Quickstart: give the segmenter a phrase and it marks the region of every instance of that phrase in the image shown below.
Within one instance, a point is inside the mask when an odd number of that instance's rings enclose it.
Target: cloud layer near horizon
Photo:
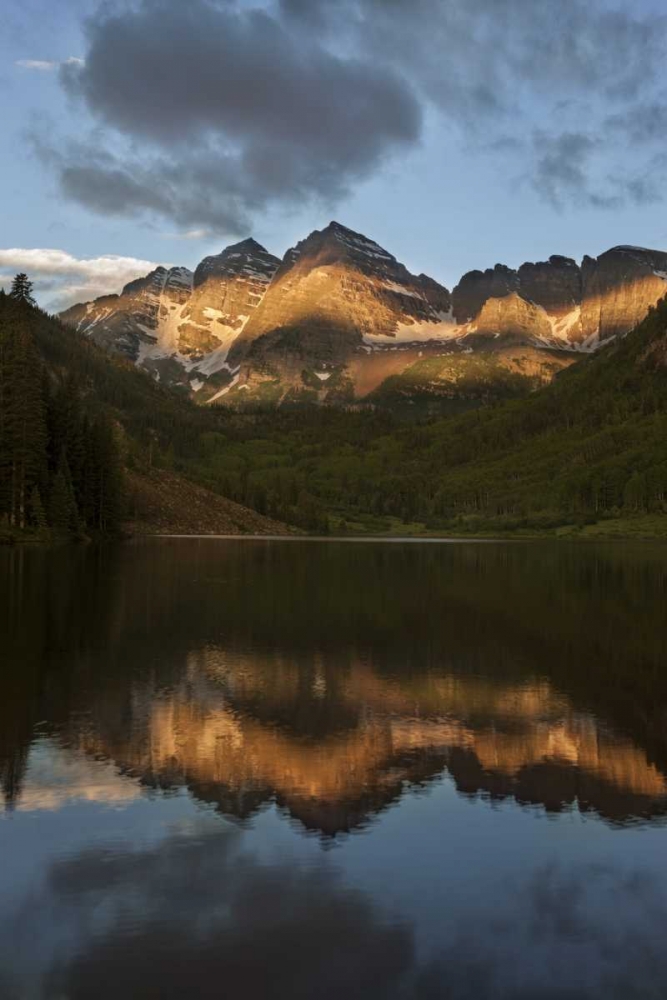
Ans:
[[[62,249],[0,249],[0,287],[8,288],[15,273],[22,271],[27,272],[34,284],[34,293],[39,303],[53,312],[59,311],[77,302],[86,301],[101,295],[119,292],[124,284],[147,273],[157,266],[154,262],[131,257],[108,255],[91,258],[77,258]]]

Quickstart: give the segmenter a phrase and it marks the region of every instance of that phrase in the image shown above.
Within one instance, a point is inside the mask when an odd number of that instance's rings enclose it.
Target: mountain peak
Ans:
[[[347,234],[356,235],[361,235],[348,227],[347,227],[335,220],[333,220],[324,228],[323,232],[330,231],[339,231]]]
[[[265,247],[260,244],[253,237],[249,237],[239,242],[228,246],[222,250],[220,256],[224,254],[229,254],[234,252],[251,253],[260,253],[264,254],[268,253]]]
[[[316,230],[305,240],[298,244],[296,250],[299,254],[302,248],[314,246],[318,247],[327,246],[331,248],[339,248],[346,257],[353,257],[356,261],[375,266],[379,264],[395,264],[395,258],[374,241],[364,235],[349,228],[333,219],[323,230]]]
[[[194,276],[194,287],[198,286],[212,278],[230,278],[235,276],[256,277],[266,281],[270,280],[280,261],[253,238],[250,237],[238,243],[227,246],[218,254],[205,257],[196,268]]]
[[[377,246],[375,242],[371,240],[363,234],[348,227],[334,220],[333,220],[321,231],[321,235],[331,235],[338,239],[361,242],[371,244]]]

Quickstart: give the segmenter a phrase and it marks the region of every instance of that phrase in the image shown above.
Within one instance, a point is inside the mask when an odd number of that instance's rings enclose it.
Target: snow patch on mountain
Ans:
[[[206,402],[209,404],[224,396],[238,383],[240,375],[236,374],[232,379],[230,383],[222,389],[209,398]]]
[[[400,295],[422,300],[424,300],[423,294],[391,280],[385,280],[382,287],[390,291]]]
[[[401,322],[397,323],[395,330],[392,334],[363,335],[363,344],[372,349],[377,346],[402,346],[406,344],[433,341],[447,341],[458,338],[467,332],[467,327],[458,325],[448,318],[444,320],[425,321],[409,323]]]

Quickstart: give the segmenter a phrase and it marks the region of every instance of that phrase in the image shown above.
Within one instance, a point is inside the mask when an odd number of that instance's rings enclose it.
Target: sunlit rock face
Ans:
[[[472,332],[481,327],[502,337],[520,335],[533,342],[562,349],[595,350],[601,343],[628,332],[644,319],[650,307],[667,293],[667,254],[642,248],[616,247],[596,258],[584,257],[581,267],[571,258],[553,255],[545,262],[522,264],[516,272],[502,265],[484,271],[471,271],[463,277],[452,293],[454,315],[458,323],[467,323]],[[523,309],[523,320],[517,324],[517,309]],[[517,299],[521,299],[526,306],[519,306]]]
[[[483,337],[499,338],[501,334],[504,339],[513,338],[522,343],[529,343],[534,339],[547,341],[552,333],[548,317],[542,308],[513,292],[502,297],[493,297],[486,300],[474,322],[469,325],[468,339]]]
[[[450,298],[446,289],[424,275],[414,276],[388,252],[364,236],[333,222],[325,230],[315,232],[287,252],[267,294],[234,349],[233,356],[239,358],[248,353],[255,341],[266,338],[261,351],[269,350],[300,353],[306,359],[339,360],[350,349],[382,337],[397,342],[408,338],[427,339],[435,337],[450,308]]]
[[[62,314],[62,319],[111,351],[122,353],[153,374],[158,380],[195,390],[212,375],[225,369],[228,351],[262,298],[279,261],[254,240],[248,239],[202,261],[193,274],[186,268],[157,269],[146,277],[127,284],[119,296],[108,296],[73,308]]]
[[[194,272],[193,291],[180,315],[179,344],[181,352],[186,355],[204,355],[223,347],[229,348],[240,335],[259,304],[280,262],[252,238],[228,247],[218,255],[204,258]]]
[[[263,300],[232,349],[229,361],[242,367],[235,395],[243,389],[261,392],[262,385],[277,385],[280,399],[292,392],[307,392],[312,399],[346,401],[358,395],[354,364],[355,357],[379,351],[404,350],[408,344],[442,342],[457,333],[450,314],[450,297],[446,288],[424,275],[415,276],[377,243],[333,221],[325,230],[315,232],[287,252]]]
[[[595,260],[585,256],[582,265],[582,337],[585,342],[592,342],[597,338],[602,341],[627,333],[644,318],[649,308],[667,293],[667,253],[632,247],[620,246],[607,251]]]
[[[458,324],[465,324],[472,321],[477,317],[486,301],[490,298],[501,298],[518,290],[518,277],[515,271],[501,264],[497,264],[494,268],[490,268],[484,271],[476,270],[465,273],[452,293],[453,314]]]
[[[192,274],[186,268],[160,268],[129,284],[120,293],[70,308],[61,317],[110,351],[123,354],[164,383],[184,388],[201,403],[233,404],[297,401],[347,404],[365,399],[378,405],[376,391],[387,378],[400,379],[398,395],[420,393],[424,399],[442,397],[442,378],[412,367],[425,358],[462,354],[503,355],[502,365],[518,376],[516,391],[529,391],[541,382],[527,375],[521,357],[507,356],[507,347],[559,350],[563,364],[546,366],[547,376],[576,359],[576,352],[589,351],[635,327],[667,289],[667,253],[619,246],[594,259],[586,256],[581,266],[570,258],[554,255],[544,262],[525,263],[515,270],[504,265],[465,274],[451,293],[428,275],[414,275],[390,253],[365,236],[334,222],[298,243],[280,261],[251,238],[204,259]],[[442,368],[455,373],[443,395],[452,399],[469,362],[455,362]]]

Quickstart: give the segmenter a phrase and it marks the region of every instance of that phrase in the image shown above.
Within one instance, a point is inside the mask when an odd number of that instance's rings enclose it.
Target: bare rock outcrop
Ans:
[[[330,362],[343,361],[353,349],[382,343],[397,344],[403,341],[436,338],[451,306],[448,290],[425,275],[415,276],[377,243],[333,221],[323,231],[316,231],[287,252],[264,298],[232,349],[230,360],[237,362],[245,356],[264,356],[268,350],[275,356],[297,355],[307,360],[314,358]]]
[[[667,293],[667,253],[628,246],[617,246],[595,259],[585,256],[582,263],[582,339],[586,343],[602,342],[628,332],[644,319],[650,307]]]
[[[457,323],[464,324],[474,320],[478,315],[488,298],[499,298],[518,290],[518,279],[517,272],[501,264],[496,264],[494,268],[489,268],[484,271],[476,270],[465,273],[452,293],[453,313]]]
[[[228,349],[239,336],[260,302],[280,263],[281,262],[252,238],[225,248],[220,254],[204,258],[194,272],[193,289],[179,318],[179,347],[182,354],[200,356],[226,345]]]

